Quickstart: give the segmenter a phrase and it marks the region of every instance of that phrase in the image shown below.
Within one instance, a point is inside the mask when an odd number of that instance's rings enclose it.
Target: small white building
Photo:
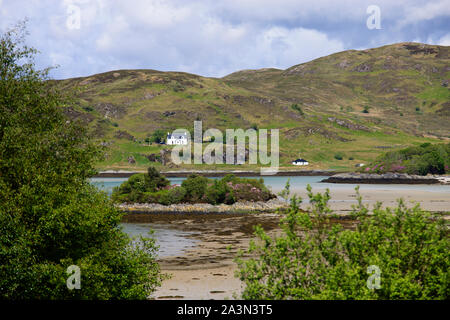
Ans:
[[[307,160],[299,158],[299,159],[293,161],[292,164],[295,165],[300,165],[300,166],[304,165],[308,165],[310,163]]]
[[[166,145],[188,145],[187,132],[184,133],[175,133],[173,134],[167,133]]]

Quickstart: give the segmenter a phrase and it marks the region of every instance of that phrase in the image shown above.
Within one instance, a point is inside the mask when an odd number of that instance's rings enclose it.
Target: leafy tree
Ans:
[[[122,202],[139,203],[152,202],[148,200],[154,198],[149,197],[150,193],[155,193],[165,188],[170,185],[170,181],[165,177],[160,174],[158,170],[153,167],[149,167],[147,174],[141,173],[132,175],[128,180],[124,182],[119,186],[114,188],[111,198],[114,202]]]
[[[344,228],[335,218],[328,206],[329,192],[313,194],[308,184],[308,195],[312,206],[310,212],[304,212],[297,207],[299,202],[294,196],[291,200],[291,208],[281,222],[284,233],[280,236],[271,239],[260,226],[255,229],[259,242],[253,241],[246,253],[255,258],[243,259],[243,251],[237,259],[239,269],[237,274],[246,285],[242,295],[243,299],[449,299],[450,291],[450,262],[449,258],[450,242],[447,229],[443,218],[421,210],[418,205],[410,210],[400,199],[397,208],[382,209],[379,202],[370,215],[368,208],[364,206],[356,188],[359,205],[355,206],[352,214],[355,224],[353,228]],[[367,274],[371,267],[380,271],[378,284],[370,278],[374,274]]]
[[[85,128],[78,123],[69,121],[63,114],[62,109],[72,103],[48,80],[48,70],[35,70],[33,60],[36,50],[24,45],[25,22],[0,36],[0,299],[145,299],[160,284],[161,278],[159,267],[155,260],[155,243],[149,239],[143,239],[141,246],[133,246],[128,236],[119,229],[121,213],[116,210],[105,194],[92,187],[87,179],[95,173],[94,164],[102,154],[102,150],[89,140]],[[81,273],[81,289],[69,290],[66,285],[67,277],[66,269],[72,265],[80,266]]]
[[[157,143],[161,143],[164,142],[165,138],[165,131],[161,129],[158,129],[154,131],[149,138],[149,142],[153,143],[153,142]]]

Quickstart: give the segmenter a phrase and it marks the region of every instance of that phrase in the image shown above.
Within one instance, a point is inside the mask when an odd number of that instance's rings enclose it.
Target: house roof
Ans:
[[[167,139],[187,139],[187,133],[178,133],[172,134],[168,133],[167,135]]]

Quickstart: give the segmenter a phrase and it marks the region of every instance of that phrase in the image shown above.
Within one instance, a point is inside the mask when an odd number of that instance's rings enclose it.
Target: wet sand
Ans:
[[[242,283],[234,276],[237,266],[233,260],[239,249],[246,249],[250,240],[254,238],[253,231],[254,225],[260,224],[268,233],[273,235],[280,231],[278,227],[280,215],[273,214],[134,214],[126,217],[124,222],[140,222],[153,223],[180,230],[193,232],[189,237],[199,240],[194,248],[185,251],[183,255],[172,257],[166,257],[159,260],[163,272],[170,274],[172,278],[164,281],[162,285],[150,298],[155,299],[232,299],[238,297],[242,289]],[[403,198],[408,207],[412,207],[419,201],[424,209],[437,212],[450,212],[450,193],[445,190],[436,192],[413,190],[365,190],[361,188],[360,192],[363,197],[364,203],[372,206],[378,201],[382,201],[384,206],[395,206],[397,198]],[[330,203],[331,208],[345,215],[351,210],[351,205],[356,203],[354,188],[346,188],[340,187],[331,190],[332,201]],[[306,190],[294,190],[295,193],[307,199]],[[309,203],[302,203],[301,208],[308,209]],[[324,191],[317,188],[313,192]]]
[[[250,239],[254,238],[253,234],[255,225],[260,225],[271,234],[277,233],[280,215],[270,213],[268,214],[134,214],[125,217],[124,222],[131,222],[154,223],[168,228],[194,232],[186,237],[191,237],[199,241],[195,247],[187,250],[180,256],[160,258],[159,262],[163,273],[171,274],[171,279],[165,280],[162,285],[150,298],[155,299],[232,299],[241,292],[241,281],[233,276],[237,266],[234,261],[239,250],[245,250],[248,246]]]
[[[372,207],[379,201],[383,203],[382,207],[392,207],[397,206],[397,199],[402,198],[408,207],[412,207],[418,203],[419,203],[422,209],[435,212],[446,212],[450,211],[450,192],[446,191],[428,191],[401,189],[396,190],[382,189],[377,190],[367,189],[363,186],[359,189],[363,200],[363,203]],[[337,212],[343,213],[352,211],[352,205],[357,203],[354,188],[341,188],[330,189],[331,200],[329,204],[331,208]],[[302,190],[295,191],[295,193],[305,199],[307,199],[306,191]],[[307,209],[308,205],[307,203],[303,203],[300,208]],[[312,192],[322,192],[325,190],[316,188]]]

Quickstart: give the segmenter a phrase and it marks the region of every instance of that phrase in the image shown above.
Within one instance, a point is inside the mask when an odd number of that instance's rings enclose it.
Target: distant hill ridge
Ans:
[[[136,148],[123,149],[123,144],[142,141],[157,129],[169,131],[179,128],[192,129],[194,120],[203,120],[203,128],[281,128],[281,161],[286,164],[300,156],[329,166],[335,164],[334,153],[342,151],[355,160],[369,160],[384,150],[375,146],[397,147],[425,141],[436,142],[450,138],[450,96],[448,84],[450,77],[450,47],[413,43],[399,43],[372,49],[342,51],[282,70],[273,68],[237,71],[222,78],[205,77],[181,72],[164,72],[153,70],[117,70],[85,77],[56,81],[57,85],[69,89],[79,87],[78,106],[64,109],[69,118],[81,120],[90,127],[93,135],[99,139],[114,142],[107,166],[126,162],[126,152],[139,154]],[[360,148],[362,144],[369,149]]]

